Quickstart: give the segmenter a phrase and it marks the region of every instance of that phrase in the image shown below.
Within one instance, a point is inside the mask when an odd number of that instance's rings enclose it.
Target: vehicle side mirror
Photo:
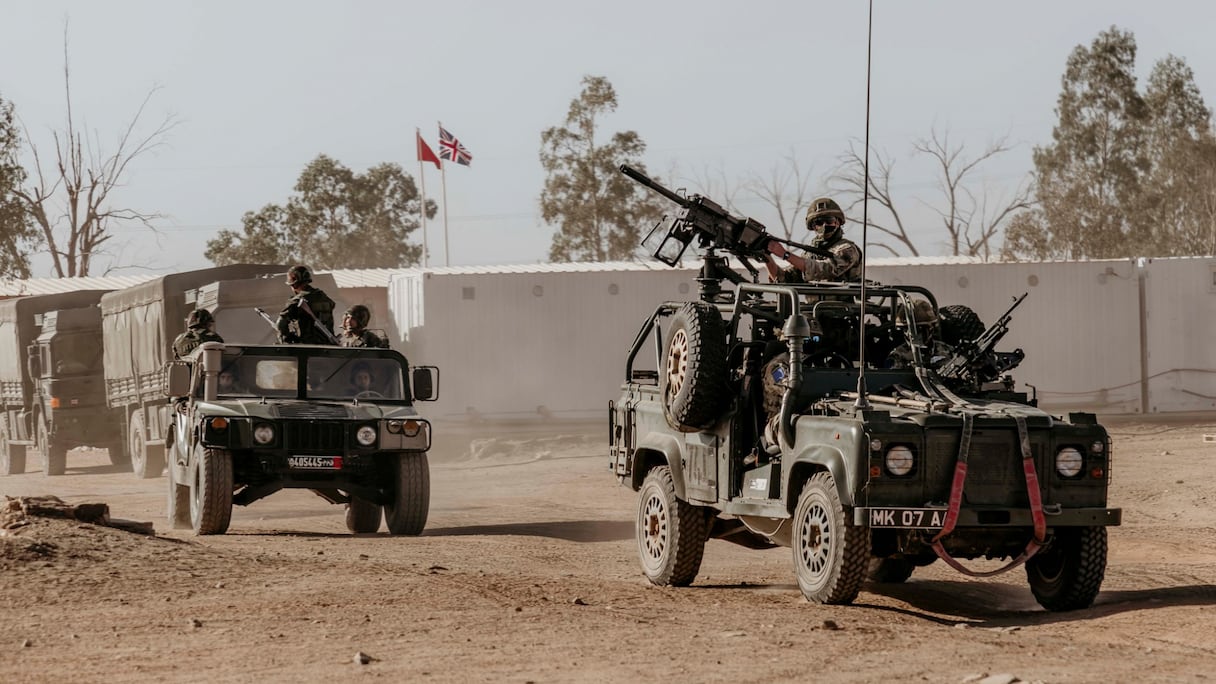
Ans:
[[[191,366],[188,362],[180,361],[174,361],[166,364],[166,374],[164,392],[167,397],[181,397],[189,394],[191,387]]]
[[[435,401],[438,397],[438,379],[439,371],[437,367],[429,366],[420,366],[411,369],[411,387],[413,399],[420,401]]]

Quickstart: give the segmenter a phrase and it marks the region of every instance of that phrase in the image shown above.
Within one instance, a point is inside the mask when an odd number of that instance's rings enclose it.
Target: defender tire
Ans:
[[[144,421],[141,409],[136,409],[131,415],[128,436],[129,458],[132,469],[136,476],[142,479],[151,479],[161,476],[165,466],[165,461],[163,447],[150,447],[146,444]]]
[[[726,409],[730,399],[727,384],[727,354],[725,325],[718,310],[710,303],[696,301],[683,304],[672,317],[669,325],[664,366],[660,378],[660,389],[668,416],[674,427],[684,430],[695,430],[712,426]]]
[[[196,535],[224,534],[229,527],[233,502],[233,473],[231,453],[225,450],[205,448],[201,451],[193,480],[189,505],[191,525]]]
[[[869,557],[868,528],[855,526],[847,519],[832,476],[827,471],[814,474],[805,484],[795,510],[792,533],[793,560],[796,578],[803,594],[810,602],[826,604],[849,604],[855,599],[866,576]]]
[[[38,417],[37,442],[37,448],[40,453],[42,460],[43,471],[46,476],[59,476],[65,474],[67,450],[66,446],[51,442],[45,423]]]
[[[707,525],[710,519],[702,508],[677,499],[670,466],[658,466],[649,471],[639,492],[639,504],[636,522],[636,534],[639,556],[644,574],[651,583],[660,586],[688,586],[693,582],[699,570],[707,537]]]
[[[975,340],[982,335],[986,327],[976,313],[966,305],[952,305],[939,308],[939,313],[941,320],[941,337],[943,342],[953,347],[961,343]]]
[[[4,427],[0,426],[0,475],[14,475],[24,473],[26,464],[26,447],[12,444],[8,440],[7,435],[2,432]]]
[[[368,534],[378,532],[383,514],[382,506],[352,495],[345,514],[345,522],[349,531],[355,534]]]
[[[394,494],[391,502],[383,507],[384,516],[390,535],[419,535],[425,527],[429,511],[429,467],[426,453],[406,453],[400,455],[392,465]]]
[[[1090,607],[1099,592],[1103,580],[1107,557],[1107,529],[1101,526],[1056,528],[1051,545],[1028,560],[1025,565],[1027,577],[1033,594],[1040,605],[1050,611],[1069,611]]]

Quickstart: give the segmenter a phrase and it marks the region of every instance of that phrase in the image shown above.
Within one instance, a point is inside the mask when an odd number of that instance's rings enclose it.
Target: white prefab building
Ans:
[[[388,307],[397,335],[392,342],[415,364],[440,366],[441,397],[427,412],[439,421],[594,419],[603,416],[608,402],[619,395],[626,353],[646,317],[663,301],[696,298],[696,268],[675,269],[656,263],[560,264],[412,269],[394,273],[388,283]],[[981,263],[967,258],[872,259],[868,277],[883,283],[923,285],[935,294],[940,305],[963,304],[975,309],[986,325],[995,322],[1019,294],[1030,295],[1013,314],[1009,332],[997,349],[1023,348],[1027,358],[1013,373],[1019,389],[1035,392],[1044,408],[1059,413],[1083,409],[1109,415],[1216,410],[1216,258],[1187,258],[1027,263]]]

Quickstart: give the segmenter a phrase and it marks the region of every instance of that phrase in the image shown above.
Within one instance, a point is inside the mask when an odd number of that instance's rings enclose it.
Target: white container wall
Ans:
[[[1216,258],[1169,258],[1145,260],[1144,269],[1146,288],[1146,333],[1148,353],[1146,361],[1147,392],[1147,411],[1151,413],[1212,410],[1216,408]]]

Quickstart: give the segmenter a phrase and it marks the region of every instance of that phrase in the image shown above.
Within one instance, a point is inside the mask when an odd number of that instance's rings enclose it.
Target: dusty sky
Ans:
[[[816,179],[816,193],[850,140],[865,134],[866,2],[728,2],[717,0],[609,3],[521,1],[209,2],[9,0],[0,16],[0,88],[43,149],[64,119],[63,32],[67,20],[75,111],[102,150],[109,150],[145,95],[157,87],[143,121],[147,128],[169,114],[180,120],[163,147],[137,161],[117,199],[122,205],[165,214],[159,239],[131,229],[115,232],[118,273],[205,268],[204,243],[222,228],[239,228],[242,213],[286,200],[303,166],[322,152],[357,170],[389,160],[418,175],[413,139],[415,126],[435,148],[439,120],[474,154],[471,167],[450,167],[446,180],[451,265],[545,261],[553,230],[540,220],[537,204],[544,177],[538,159],[540,132],[561,123],[584,75],[605,75],[618,90],[619,110],[603,122],[605,132],[635,129],[649,145],[645,161],[658,174],[683,173],[685,187],[715,175],[733,183],[768,173],[791,153]],[[896,190],[913,222],[922,254],[946,253],[925,203],[937,199],[931,167],[912,155],[911,145],[936,126],[974,150],[1003,135],[1018,147],[984,166],[981,180],[998,199],[1029,172],[1032,146],[1049,142],[1064,63],[1070,51],[1112,25],[1135,32],[1142,83],[1155,61],[1171,53],[1187,59],[1210,106],[1216,96],[1216,51],[1210,37],[1216,5],[1196,2],[1121,0],[991,2],[875,0],[871,142],[896,160]],[[761,202],[740,197],[736,208],[773,227],[778,220]],[[443,265],[443,225],[429,224],[431,265]],[[438,199],[441,175],[430,165],[424,174],[428,197]],[[44,258],[38,275],[50,275]]]

